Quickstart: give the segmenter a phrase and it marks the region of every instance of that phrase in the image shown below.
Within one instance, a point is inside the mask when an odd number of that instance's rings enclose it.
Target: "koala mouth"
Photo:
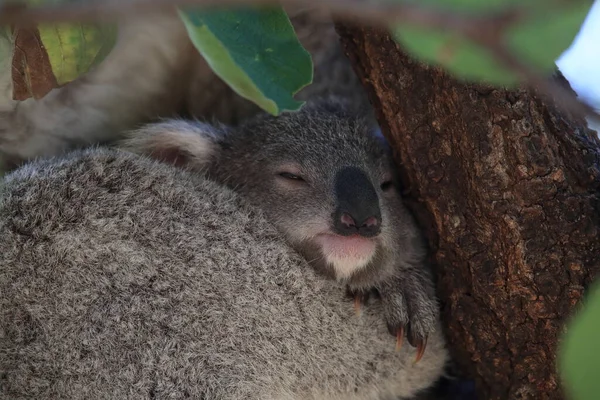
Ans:
[[[318,235],[316,239],[321,249],[326,261],[332,266],[338,279],[348,278],[354,273],[368,264],[374,256],[376,248],[376,242],[371,238],[367,238],[359,235],[345,236],[327,233]]]

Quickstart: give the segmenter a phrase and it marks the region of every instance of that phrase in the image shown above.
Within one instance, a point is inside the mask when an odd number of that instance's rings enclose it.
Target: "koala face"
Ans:
[[[265,212],[269,219],[282,233],[291,245],[301,252],[316,269],[334,278],[345,279],[371,264],[377,263],[394,251],[394,237],[403,209],[402,201],[396,188],[392,158],[382,137],[360,117],[351,115],[343,109],[329,103],[305,106],[300,112],[284,114],[278,117],[261,117],[225,135],[221,143],[221,155],[209,170],[220,181],[224,182],[246,197]]]

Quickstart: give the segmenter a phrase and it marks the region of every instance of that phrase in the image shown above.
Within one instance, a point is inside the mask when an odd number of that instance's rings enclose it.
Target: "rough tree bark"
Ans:
[[[555,367],[557,342],[565,321],[583,295],[586,286],[600,268],[599,215],[600,159],[599,142],[594,132],[587,130],[583,119],[560,113],[553,104],[526,90],[510,91],[460,83],[438,69],[425,66],[414,61],[401,51],[388,35],[373,30],[337,25],[347,53],[369,92],[383,130],[395,149],[402,177],[411,198],[416,200],[412,206],[420,222],[426,229],[438,275],[438,293],[443,303],[443,316],[453,356],[462,368],[476,380],[478,397],[482,400],[507,399],[563,399]]]

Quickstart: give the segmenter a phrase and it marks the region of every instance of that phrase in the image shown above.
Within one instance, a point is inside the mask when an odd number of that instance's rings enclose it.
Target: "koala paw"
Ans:
[[[372,297],[379,298],[382,303],[384,315],[389,333],[396,338],[396,350],[400,350],[406,337],[410,345],[417,349],[416,362],[420,360],[424,354],[429,334],[434,331],[439,315],[438,304],[432,287],[416,277],[410,277],[406,279],[397,279],[383,283],[375,288],[354,288],[348,285],[346,295],[354,300],[355,314],[360,315],[361,307],[366,306]]]
[[[349,287],[348,285],[346,295],[354,300],[354,306],[355,312],[357,316],[361,314],[361,308],[365,305],[367,305],[371,297],[371,295],[375,294],[375,289],[356,289]]]
[[[422,358],[427,344],[428,335],[434,331],[439,312],[437,301],[432,289],[428,290],[421,284],[409,279],[410,280],[399,280],[378,289],[381,297],[384,312],[389,332],[396,337],[396,349],[399,350],[402,346],[405,335],[409,344],[417,349],[416,363]]]

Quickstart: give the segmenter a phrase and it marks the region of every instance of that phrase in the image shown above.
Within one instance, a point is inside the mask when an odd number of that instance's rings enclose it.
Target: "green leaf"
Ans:
[[[311,56],[302,46],[296,36],[294,30],[288,17],[282,9],[277,7],[262,7],[258,8],[239,8],[234,11],[195,9],[180,10],[180,15],[186,26],[191,39],[216,74],[241,96],[253,102],[275,116],[286,110],[293,111],[299,109],[304,103],[296,100],[292,97],[304,87],[312,82],[313,69]]]
[[[459,78],[472,81],[484,81],[503,86],[511,86],[518,83],[518,77],[498,64],[494,59],[492,53],[486,48],[473,43],[453,33],[444,33],[424,28],[406,25],[398,27],[393,33],[394,38],[402,45],[404,49],[421,60],[431,64],[441,66]]]
[[[490,13],[504,10],[511,8],[517,7],[521,9],[540,10],[544,6],[552,6],[564,0],[473,0],[386,0],[387,3],[399,3],[414,4],[431,8],[441,9],[463,13]]]
[[[0,27],[0,39],[3,40],[10,41],[12,36],[10,33],[10,28],[8,27]]]
[[[4,64],[9,62],[12,58],[13,45],[12,44],[12,37],[7,29],[0,28],[0,64],[4,65]]]
[[[598,376],[600,369],[600,342],[597,335],[600,330],[600,287],[597,283],[592,288],[584,303],[584,307],[568,325],[568,330],[560,345],[558,357],[558,368],[566,390],[571,400],[596,400],[600,391],[600,380]]]
[[[7,29],[3,29],[0,27],[0,104],[0,109],[10,107],[10,103],[12,102],[12,62],[14,45],[12,41],[12,37]]]
[[[44,24],[37,26],[43,45],[50,60],[53,72],[60,85],[75,79],[103,60],[112,49],[116,41],[117,31],[115,24],[74,24]],[[53,6],[65,3],[80,3],[87,0],[20,0],[25,6],[32,8],[39,6]],[[0,0],[0,6],[8,1]]]
[[[532,0],[526,2],[493,0],[488,1],[472,0],[424,0],[418,3],[460,11],[490,11],[508,7],[520,13],[521,17],[517,22],[506,28],[503,39],[509,50],[531,70],[542,75],[552,73],[556,68],[555,61],[571,44],[579,31],[592,5],[590,0],[577,0],[569,2]],[[392,28],[393,37],[410,53],[428,64],[441,66],[458,77],[470,81],[482,81],[500,86],[515,86],[520,82],[519,77],[515,72],[509,69],[488,49],[454,32],[448,32],[407,24]]]
[[[115,25],[86,24],[88,25],[67,24],[59,25],[43,25],[38,27],[42,41],[46,49],[55,76],[59,84],[63,84],[73,80],[103,60],[112,49],[115,43],[117,31]]]
[[[560,56],[571,44],[577,35],[591,7],[589,2],[573,1],[569,6],[552,9],[542,7],[528,20],[514,27],[508,32],[507,41],[509,48],[520,58],[524,60],[529,64],[543,72],[549,72],[555,68],[555,62]]]

